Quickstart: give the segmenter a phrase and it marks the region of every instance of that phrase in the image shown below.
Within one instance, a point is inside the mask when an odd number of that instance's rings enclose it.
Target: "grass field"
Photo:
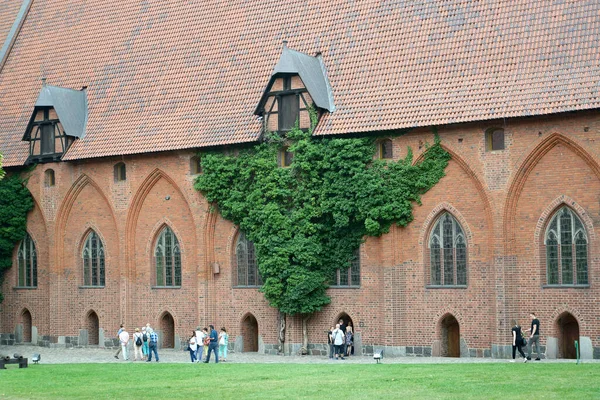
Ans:
[[[58,399],[79,398],[102,399],[194,398],[227,399],[295,399],[299,398],[330,399],[385,399],[389,398],[470,399],[600,399],[600,364],[468,364],[373,364],[333,365],[314,364],[161,364],[132,363],[128,364],[88,364],[32,365],[26,369],[12,368],[0,371],[0,399],[35,399],[39,398]]]

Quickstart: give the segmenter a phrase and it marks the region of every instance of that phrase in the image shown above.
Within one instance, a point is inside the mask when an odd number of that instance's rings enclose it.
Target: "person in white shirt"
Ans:
[[[128,349],[127,349],[130,337],[128,332],[126,331],[124,327],[123,328],[123,329],[119,335],[119,338],[121,346],[123,356],[126,361],[128,360]]]
[[[344,334],[342,330],[340,328],[340,324],[336,324],[336,326],[332,334],[335,350],[336,355],[335,356],[336,360],[338,359],[338,355],[343,361],[344,359],[343,347],[344,341]]]

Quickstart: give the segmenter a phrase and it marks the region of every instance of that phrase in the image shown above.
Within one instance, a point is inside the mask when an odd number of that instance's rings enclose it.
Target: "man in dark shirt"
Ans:
[[[532,348],[533,343],[535,343],[537,356],[536,361],[540,361],[540,350],[539,345],[540,327],[540,323],[535,314],[536,313],[530,313],[530,317],[532,321],[530,329],[526,330],[526,332],[530,332],[530,337],[528,342],[527,353],[527,360],[531,360]]]
[[[219,363],[218,352],[218,334],[213,325],[209,325],[210,333],[210,341],[207,355],[206,359],[203,363],[208,363],[210,360],[211,353],[214,352],[215,356],[215,363]]]

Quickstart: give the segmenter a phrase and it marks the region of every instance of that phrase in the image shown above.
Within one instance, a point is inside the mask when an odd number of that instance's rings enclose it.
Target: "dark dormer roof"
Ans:
[[[66,135],[76,137],[82,139],[85,135],[86,126],[88,117],[88,111],[87,94],[85,90],[76,90],[43,84],[42,88],[37,99],[32,116],[27,130],[22,140],[29,140],[31,123],[34,119],[37,110],[41,108],[52,107],[54,108],[63,127]]]
[[[287,47],[287,42],[284,41],[283,50],[278,63],[275,67],[268,85],[254,114],[260,114],[268,91],[279,74],[295,74],[299,75],[313,100],[316,106],[331,112],[335,111],[332,89],[327,76],[326,69],[320,54],[315,57],[296,51],[292,50]]]

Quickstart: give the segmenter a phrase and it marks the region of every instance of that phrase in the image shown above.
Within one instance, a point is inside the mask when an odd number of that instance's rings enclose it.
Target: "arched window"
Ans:
[[[199,156],[194,156],[190,158],[190,174],[194,175],[201,174],[202,172],[201,160]]]
[[[258,269],[255,253],[255,248],[253,243],[246,238],[245,234],[241,232],[238,237],[235,249],[235,254],[237,277],[236,286],[248,286],[252,287],[257,286],[261,286],[263,282]]]
[[[378,150],[379,158],[382,159],[393,159],[393,144],[391,139],[383,139],[378,142]]]
[[[430,285],[437,286],[465,286],[467,283],[467,245],[464,233],[460,225],[452,215],[446,212],[441,215],[436,221],[429,237],[430,265]]]
[[[118,163],[114,165],[114,180],[115,182],[124,181],[126,180],[126,167],[125,163],[121,162]]]
[[[330,282],[330,286],[335,287],[356,287],[360,286],[360,249],[356,249],[350,261],[350,267],[337,269],[334,274],[332,281]]]
[[[547,278],[547,285],[588,285],[588,241],[587,234],[582,222],[572,210],[567,207],[563,207],[553,216],[548,225],[545,235]]]
[[[44,183],[45,187],[51,187],[55,186],[55,173],[53,169],[47,169],[45,172]]]
[[[291,166],[293,161],[294,154],[293,153],[289,151],[289,146],[284,146],[286,147],[281,148],[278,153],[278,160],[280,167],[286,168]]]
[[[486,141],[486,151],[490,151],[503,150],[505,149],[505,136],[504,129],[500,128],[491,128],[486,131],[485,139]]]
[[[181,286],[181,252],[178,240],[173,231],[166,225],[161,232],[156,243],[154,254],[155,258],[156,278],[156,286],[163,287],[177,287]]]
[[[37,254],[35,244],[28,232],[19,247],[18,254],[18,287],[37,287]]]
[[[95,231],[91,230],[86,239],[82,253],[83,265],[83,286],[105,286],[105,255],[102,241]]]

